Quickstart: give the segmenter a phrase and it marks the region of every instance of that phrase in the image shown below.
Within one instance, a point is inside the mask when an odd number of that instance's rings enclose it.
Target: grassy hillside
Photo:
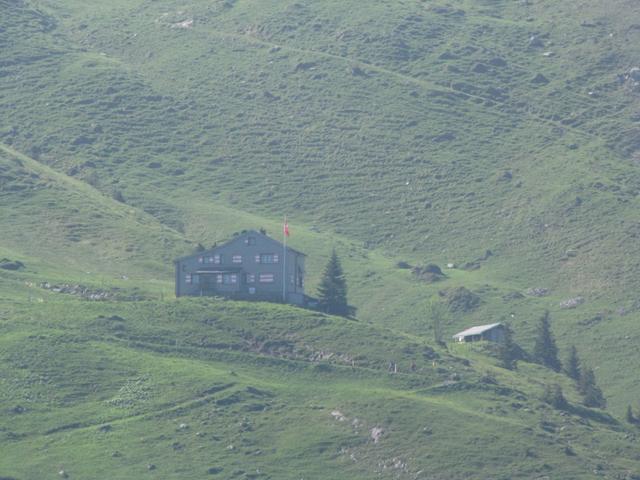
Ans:
[[[521,362],[518,374],[495,367],[487,354],[458,348],[453,355],[431,347],[420,338],[289,307],[206,300],[155,302],[91,302],[63,294],[51,294],[41,303],[14,302],[4,305],[0,350],[3,384],[0,407],[3,414],[1,475],[19,478],[51,476],[62,470],[71,478],[129,478],[145,475],[160,478],[314,478],[487,478],[528,478],[545,474],[567,478],[595,478],[637,471],[634,436],[609,416],[579,407],[578,398],[566,378]],[[544,382],[561,382],[576,409],[568,415],[540,402]],[[393,359],[400,371],[390,375],[386,364]],[[417,371],[408,369],[413,360]]]
[[[0,324],[5,388],[0,409],[5,424],[0,473],[24,479],[65,468],[72,475],[129,478],[152,462],[159,477],[201,478],[209,468],[222,478],[295,478],[294,473],[332,478],[422,478],[527,478],[548,475],[577,479],[635,471],[634,437],[621,426],[582,410],[567,417],[540,405],[541,381],[561,382],[574,406],[579,400],[567,380],[525,364],[516,376],[495,368],[487,354],[464,350],[438,353],[440,368],[420,355],[433,338],[427,305],[436,300],[450,306],[443,320],[446,336],[472,324],[510,320],[519,343],[530,350],[537,318],[548,308],[563,356],[572,343],[596,373],[616,419],[637,399],[639,289],[640,97],[637,74],[640,34],[638,4],[627,0],[570,2],[449,1],[370,2],[278,0],[152,1],[0,0],[0,258],[25,264],[19,271],[0,270]],[[172,258],[228,238],[241,229],[263,227],[276,236],[284,213],[290,217],[291,244],[309,254],[309,293],[313,293],[327,257],[334,246],[342,257],[359,322],[348,323],[285,307],[172,300]],[[401,260],[413,266],[439,263],[447,276],[431,284],[396,265]],[[420,358],[419,374],[387,375],[386,365],[394,358],[405,368],[414,357]],[[472,291],[479,302],[458,308],[449,297],[460,286]],[[391,435],[374,444],[368,435],[378,425]],[[498,378],[499,388],[482,382],[489,370]],[[327,362],[317,360],[318,350],[336,354]],[[574,309],[560,306],[570,299],[582,299]],[[339,410],[348,420],[332,420],[331,411]],[[12,413],[16,405],[25,406],[27,414]]]
[[[619,225],[637,207],[638,177],[630,161],[637,151],[637,98],[629,81],[619,83],[635,54],[634,32],[623,18],[599,20],[574,17],[553,27],[545,22],[550,15],[573,15],[557,6],[508,8],[503,1],[496,7],[460,3],[457,9],[412,2],[399,6],[381,2],[350,16],[348,2],[304,4],[291,2],[193,2],[188,5],[166,2],[116,4],[96,10],[85,2],[38,3],[53,33],[58,57],[30,57],[31,65],[9,66],[4,77],[15,90],[6,100],[20,106],[11,118],[5,139],[33,156],[110,191],[114,188],[170,225],[190,231],[182,218],[192,202],[229,204],[271,216],[294,212],[305,221],[420,260],[426,253],[464,264],[491,248],[497,274],[511,279],[516,262],[518,278],[531,273],[557,287],[570,281],[585,294],[612,290],[618,275],[634,283],[634,272],[612,267],[631,246],[637,224]],[[569,249],[580,254],[578,260],[558,266]],[[6,33],[19,37],[30,32],[7,26]],[[541,73],[549,82],[531,83]],[[598,19],[595,6],[584,13]],[[38,43],[38,36],[31,36],[26,44]],[[613,207],[621,215],[607,216]],[[595,27],[580,26],[589,20]]]

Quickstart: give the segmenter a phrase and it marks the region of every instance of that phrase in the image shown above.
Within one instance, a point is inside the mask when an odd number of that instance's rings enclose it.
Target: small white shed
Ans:
[[[472,342],[482,340],[496,342],[502,342],[504,339],[504,326],[500,323],[495,323],[486,325],[476,326],[467,329],[454,335],[453,338],[456,342]]]

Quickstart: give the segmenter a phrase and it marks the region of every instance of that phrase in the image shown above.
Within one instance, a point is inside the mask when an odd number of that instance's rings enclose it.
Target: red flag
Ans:
[[[290,234],[289,229],[288,223],[286,219],[285,217],[285,219],[283,228],[283,232],[286,237],[289,237]]]

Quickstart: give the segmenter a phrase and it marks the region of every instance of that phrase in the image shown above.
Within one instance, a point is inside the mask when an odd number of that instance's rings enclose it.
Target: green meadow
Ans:
[[[596,1],[348,0],[115,0],[108,2],[68,0],[0,0],[0,266],[20,263],[17,269],[0,268],[0,479],[60,478],[388,479],[638,478],[637,428],[624,420],[628,404],[638,411],[640,247],[640,69],[640,6],[629,0]],[[243,229],[262,228],[280,240],[283,215],[289,218],[291,246],[307,253],[307,292],[313,296],[332,249],[341,257],[356,317],[348,320],[290,306],[173,296],[173,258],[228,240]],[[574,344],[583,362],[592,368],[609,404],[606,409],[587,409],[570,378],[522,359],[514,372],[501,368],[491,345],[436,344],[431,314],[441,304],[444,339],[469,326],[508,321],[520,346],[531,353],[538,319],[548,309],[562,360]],[[544,402],[545,385],[560,384],[570,405],[562,411]],[[415,274],[411,269],[437,263],[445,275],[438,281]]]

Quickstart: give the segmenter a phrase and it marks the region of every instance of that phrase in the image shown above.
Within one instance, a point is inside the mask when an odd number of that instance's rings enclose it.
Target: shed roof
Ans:
[[[480,335],[499,326],[503,325],[500,323],[494,323],[492,324],[483,325],[479,326],[475,326],[467,329],[454,335],[453,338],[467,337],[468,336]]]

